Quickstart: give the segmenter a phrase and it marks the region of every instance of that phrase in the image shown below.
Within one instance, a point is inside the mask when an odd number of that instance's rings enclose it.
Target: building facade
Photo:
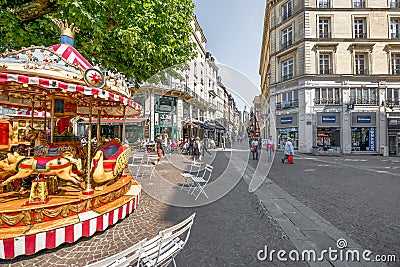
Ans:
[[[300,152],[325,151],[336,153],[377,153],[387,155],[400,155],[400,41],[400,8],[398,0],[318,0],[308,1],[292,0],[278,1],[268,0],[265,13],[263,39],[260,67],[262,93],[269,103],[269,110],[265,110],[275,119],[276,131],[275,136],[279,147],[286,136],[294,139],[294,145]]]
[[[218,141],[221,135],[226,133],[227,128],[221,126],[221,122],[228,121],[229,114],[228,109],[228,99],[226,91],[222,84],[221,79],[218,75],[218,68],[212,54],[206,51],[206,46],[207,40],[195,16],[191,24],[193,30],[191,38],[193,43],[196,44],[196,55],[194,59],[187,64],[187,68],[172,68],[160,74],[162,78],[155,81],[152,79],[142,84],[134,99],[144,107],[144,115],[146,119],[145,129],[143,131],[143,137],[154,140],[157,133],[167,134],[171,139],[176,140],[193,136],[203,136],[206,132],[210,138],[214,138]],[[172,72],[178,75],[171,75]]]

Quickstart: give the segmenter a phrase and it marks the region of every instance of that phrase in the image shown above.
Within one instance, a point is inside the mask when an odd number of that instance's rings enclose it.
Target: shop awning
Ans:
[[[126,119],[125,122],[126,124],[131,123],[140,123],[146,120],[146,118],[128,118],[130,119]],[[100,122],[103,123],[123,123],[123,119],[101,119]],[[97,119],[92,119],[92,124],[93,124],[97,123]],[[82,122],[85,123],[89,123],[89,119],[86,119]]]

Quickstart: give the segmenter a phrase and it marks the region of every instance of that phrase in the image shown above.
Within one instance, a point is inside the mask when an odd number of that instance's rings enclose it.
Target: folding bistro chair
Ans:
[[[213,166],[206,164],[203,174],[200,178],[200,176],[192,176],[191,178],[194,184],[192,194],[197,190],[199,190],[199,192],[195,198],[196,201],[197,199],[202,192],[208,199],[208,197],[206,193],[205,193],[204,189],[208,183],[211,177],[212,172],[213,170]]]
[[[167,229],[160,231],[158,235],[145,243],[143,247],[141,261],[141,266],[145,267],[164,266],[168,266],[172,262],[174,267],[176,267],[175,258],[178,253],[182,251],[190,235],[191,228],[193,224],[195,213],[190,216],[190,217],[183,221]]]
[[[189,182],[187,181],[191,181],[191,177],[194,176],[199,176],[199,173],[201,169],[201,164],[200,162],[192,161],[190,165],[190,171],[188,172],[182,173],[181,175],[184,179],[184,183],[182,184],[181,189],[185,188],[183,187]],[[190,191],[192,185],[191,185],[188,192]]]
[[[128,166],[131,171],[131,174],[133,174],[133,170],[131,170],[131,168],[135,169],[136,167],[135,173],[135,177],[138,177],[138,175],[140,168],[143,163],[144,155],[142,154],[134,154],[132,158],[132,163],[129,163]]]
[[[154,174],[155,167],[158,159],[158,156],[156,155],[151,155],[149,154],[148,153],[146,162],[141,165],[139,170],[141,170],[141,174],[142,178],[146,172],[143,172],[143,170],[147,170],[147,173],[150,179],[151,179]]]

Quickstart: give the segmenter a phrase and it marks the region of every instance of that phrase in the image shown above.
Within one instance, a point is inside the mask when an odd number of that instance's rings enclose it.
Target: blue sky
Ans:
[[[197,18],[207,39],[207,51],[211,52],[218,62],[230,67],[220,69],[220,73],[223,79],[224,84],[238,93],[248,101],[253,98],[260,86],[260,77],[258,73],[260,56],[260,50],[262,38],[263,23],[265,7],[265,0],[192,0],[196,4],[195,13]],[[238,82],[232,70],[240,72],[249,78],[255,85],[249,85],[249,81]],[[230,72],[225,72],[228,68]],[[243,75],[240,75],[244,80]]]

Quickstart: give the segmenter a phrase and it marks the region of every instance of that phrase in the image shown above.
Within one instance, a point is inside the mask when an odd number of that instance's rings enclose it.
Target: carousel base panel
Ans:
[[[0,259],[12,259],[21,255],[32,255],[43,249],[52,249],[64,243],[71,243],[76,242],[79,238],[92,236],[96,232],[103,231],[120,220],[124,218],[135,210],[139,202],[141,190],[141,185],[134,181],[131,183],[131,177],[129,174],[112,185],[99,192],[95,191],[94,195],[84,195],[76,190],[68,193],[68,197],[63,197],[49,196],[50,200],[45,204],[32,205],[26,206],[26,198],[12,201],[8,201],[4,211],[3,206],[8,198],[0,195],[0,201],[2,208],[0,219]],[[26,220],[24,225],[9,226],[5,224],[4,219],[5,210],[9,215],[13,214],[15,219],[29,214],[37,220],[41,219],[42,221],[38,223],[32,223]],[[75,213],[71,211],[67,214],[61,214],[62,211],[68,210],[68,207],[77,212]],[[86,207],[79,212],[79,210],[83,204]],[[19,224],[23,223],[23,218]]]

